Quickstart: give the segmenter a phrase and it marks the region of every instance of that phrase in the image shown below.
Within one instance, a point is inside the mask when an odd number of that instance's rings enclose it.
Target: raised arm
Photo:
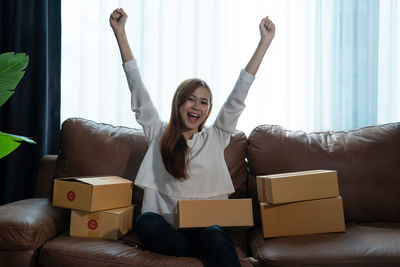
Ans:
[[[257,72],[266,52],[275,35],[275,26],[273,22],[267,17],[263,19],[262,20],[259,26],[261,38],[257,47],[253,55],[247,65],[245,69],[245,71],[254,76]]]
[[[118,43],[121,56],[123,62],[123,66],[131,93],[131,108],[135,113],[137,122],[143,126],[144,132],[146,137],[149,142],[159,135],[162,130],[163,124],[154,105],[151,100],[150,96],[143,83],[137,64],[129,45],[126,35],[125,28],[125,24],[128,16],[123,9],[119,8],[114,10],[110,16],[110,24],[113,30]]]
[[[218,115],[214,124],[219,131],[219,133],[221,140],[226,142],[225,145],[228,145],[230,135],[234,133],[239,118],[245,106],[244,102],[250,87],[253,81],[266,52],[275,34],[275,26],[266,16],[261,22],[259,26],[260,30],[261,38],[257,47],[253,55],[247,65],[245,69],[241,71],[240,75],[231,93],[222,107]]]
[[[127,15],[122,8],[119,8],[114,10],[110,16],[110,24],[114,32],[114,34],[117,40],[120,51],[121,56],[123,63],[124,63],[133,59],[134,59],[133,54],[130,48],[127,38],[125,30],[125,26],[126,22],[128,16]]]

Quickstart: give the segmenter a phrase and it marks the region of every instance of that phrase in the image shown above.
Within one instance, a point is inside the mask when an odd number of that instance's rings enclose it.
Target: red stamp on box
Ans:
[[[75,199],[75,192],[73,191],[68,191],[67,194],[67,199],[70,201],[74,201]]]
[[[97,229],[98,225],[98,222],[96,220],[92,219],[88,221],[88,227],[90,230],[94,230]]]

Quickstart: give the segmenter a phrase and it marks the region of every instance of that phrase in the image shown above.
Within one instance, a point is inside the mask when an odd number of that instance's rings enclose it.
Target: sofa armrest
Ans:
[[[60,233],[67,230],[69,222],[69,215],[68,210],[60,208],[53,207],[47,198],[38,198],[36,199],[27,199],[0,206],[0,250],[34,250],[41,246],[43,243]]]
[[[36,186],[35,197],[38,198],[51,198],[52,196],[53,182],[55,175],[57,157],[59,156],[55,155],[45,155],[41,158],[40,162],[38,178]]]

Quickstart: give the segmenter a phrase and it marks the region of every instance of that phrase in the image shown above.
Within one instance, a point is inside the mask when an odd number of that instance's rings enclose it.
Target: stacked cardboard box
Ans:
[[[264,238],[271,237],[321,233],[332,232],[345,232],[345,226],[342,199],[339,194],[337,176],[336,171],[324,170],[315,170],[309,171],[288,173],[260,176],[257,177],[257,189],[262,221]]]
[[[131,203],[132,199],[133,184],[132,181],[116,176],[103,176],[101,177],[76,177],[55,179],[54,183],[53,198],[53,205],[71,209],[70,235],[73,236],[102,238],[117,240],[131,230],[133,217],[134,207]]]

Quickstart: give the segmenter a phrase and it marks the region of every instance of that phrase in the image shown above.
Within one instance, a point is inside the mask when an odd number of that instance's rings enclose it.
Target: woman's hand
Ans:
[[[133,54],[130,48],[127,37],[125,31],[125,27],[126,21],[128,16],[127,15],[122,8],[118,8],[114,10],[110,16],[109,21],[110,19],[110,24],[113,30],[119,46],[121,56],[124,63],[133,59],[134,59]]]
[[[125,33],[125,24],[128,17],[127,15],[122,8],[118,8],[114,10],[110,16],[110,24],[113,30],[115,35],[122,33]]]
[[[254,76],[257,72],[266,52],[270,45],[275,35],[275,26],[273,22],[268,17],[264,18],[263,18],[259,26],[261,37],[261,39],[252,57],[247,65],[245,69],[245,71]]]
[[[275,35],[275,26],[273,22],[268,17],[263,18],[259,26],[261,38],[261,41],[269,44],[273,39]]]

